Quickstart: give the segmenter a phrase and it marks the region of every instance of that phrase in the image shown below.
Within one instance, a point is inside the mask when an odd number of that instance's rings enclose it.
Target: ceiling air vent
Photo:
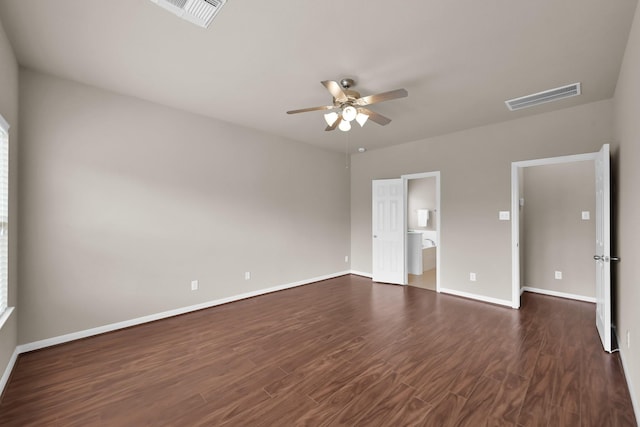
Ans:
[[[580,82],[553,89],[513,99],[505,101],[505,103],[510,110],[513,111],[534,106],[541,104],[558,100],[565,98],[576,96],[581,94],[581,87]]]
[[[180,17],[201,27],[207,28],[213,19],[227,0],[150,0]]]

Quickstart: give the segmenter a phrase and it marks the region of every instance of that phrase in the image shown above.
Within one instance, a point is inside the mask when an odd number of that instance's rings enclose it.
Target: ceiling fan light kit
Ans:
[[[296,114],[305,112],[327,110],[339,110],[339,112],[332,111],[323,115],[327,124],[325,131],[334,131],[336,127],[342,131],[348,131],[352,128],[350,123],[354,120],[362,127],[370,119],[376,123],[383,126],[391,122],[390,119],[364,107],[372,104],[404,97],[408,96],[408,92],[404,89],[398,89],[391,91],[363,97],[357,92],[350,89],[355,83],[352,79],[344,78],[340,82],[332,81],[325,81],[321,82],[331,94],[333,98],[333,105],[307,108],[287,111],[287,114]]]
[[[345,107],[342,111],[342,115],[343,119],[349,122],[353,121],[358,113],[356,109],[352,106],[350,105]]]
[[[356,116],[356,120],[359,124],[362,128],[367,121],[369,117],[368,115],[362,113],[358,113]]]
[[[338,120],[339,116],[337,112],[330,112],[323,115],[328,126],[331,126]]]
[[[348,131],[351,129],[351,125],[349,121],[343,120],[342,120],[338,126],[338,128],[342,131]]]

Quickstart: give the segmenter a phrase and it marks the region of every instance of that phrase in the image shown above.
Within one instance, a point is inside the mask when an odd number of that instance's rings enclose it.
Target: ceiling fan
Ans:
[[[367,108],[365,106],[385,101],[406,97],[408,96],[408,92],[404,89],[398,89],[391,91],[378,94],[361,97],[360,93],[351,89],[355,83],[353,79],[345,78],[338,82],[329,80],[321,82],[333,96],[333,105],[314,107],[288,111],[287,114],[294,114],[313,111],[326,110],[340,110],[329,112],[324,115],[327,126],[324,131],[333,131],[336,127],[343,131],[349,131],[351,128],[351,121],[356,120],[361,127],[370,119],[380,125],[387,125],[392,120]]]

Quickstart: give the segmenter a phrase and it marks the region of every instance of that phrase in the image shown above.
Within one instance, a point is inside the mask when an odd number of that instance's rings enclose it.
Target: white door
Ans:
[[[404,284],[405,270],[405,247],[404,190],[403,179],[386,179],[384,180],[373,180],[372,185],[372,238],[373,256],[372,277],[373,281],[398,284]]]
[[[595,161],[596,175],[596,254],[594,258],[596,262],[596,325],[605,351],[611,352],[611,277],[610,228],[610,165],[609,144],[604,144]]]

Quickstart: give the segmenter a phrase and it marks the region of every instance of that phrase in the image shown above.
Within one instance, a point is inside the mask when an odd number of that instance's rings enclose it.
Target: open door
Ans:
[[[372,240],[373,256],[372,277],[373,281],[397,284],[404,284],[405,274],[405,236],[406,232],[404,212],[404,184],[402,179],[372,180]]]
[[[610,162],[609,145],[605,144],[599,152],[595,161],[596,175],[596,254],[593,258],[596,262],[596,325],[605,351],[612,352],[611,313],[611,279],[610,228]]]

